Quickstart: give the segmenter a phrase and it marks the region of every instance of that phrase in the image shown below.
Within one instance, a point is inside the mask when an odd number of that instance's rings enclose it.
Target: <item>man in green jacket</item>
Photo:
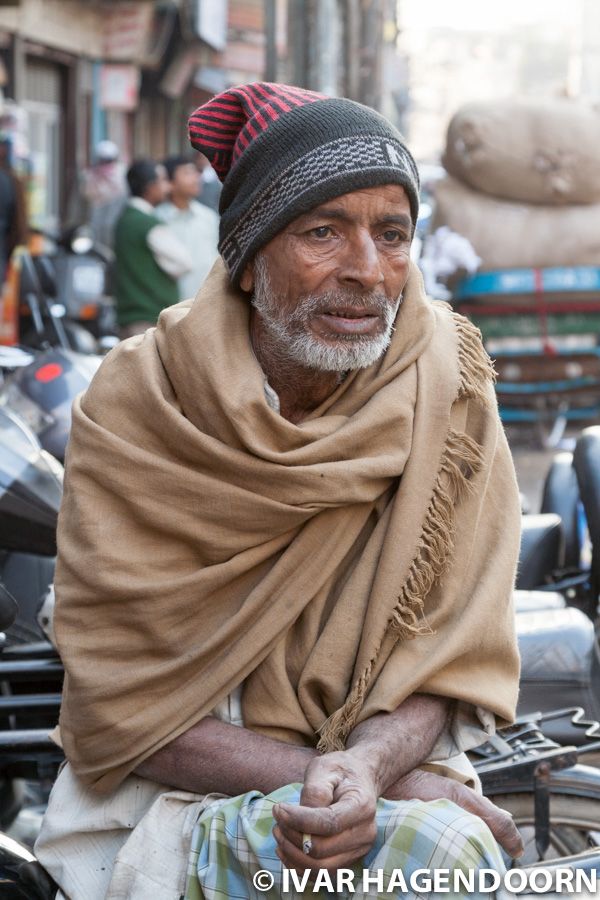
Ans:
[[[167,226],[154,213],[154,208],[168,197],[169,185],[164,167],[150,160],[138,160],[132,164],[126,174],[131,196],[117,223],[115,233],[115,289],[118,320],[121,340],[138,334],[155,325],[161,310],[179,301],[177,280],[194,267],[189,253]]]

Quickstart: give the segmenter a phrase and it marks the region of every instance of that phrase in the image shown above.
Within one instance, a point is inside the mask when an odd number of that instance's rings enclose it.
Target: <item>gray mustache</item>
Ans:
[[[304,314],[325,311],[332,309],[368,309],[372,314],[385,315],[391,309],[392,303],[386,296],[379,293],[358,294],[339,291],[331,291],[321,294],[307,295],[301,298],[295,311],[302,310]]]

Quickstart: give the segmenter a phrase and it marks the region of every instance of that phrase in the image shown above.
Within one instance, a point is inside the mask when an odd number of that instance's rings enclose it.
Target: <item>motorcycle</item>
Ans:
[[[569,855],[585,862],[589,854],[594,858],[593,868],[598,869],[598,848],[600,840],[600,773],[597,768],[585,764],[600,746],[600,723],[581,722],[571,709],[519,717],[513,726],[498,732],[485,744],[471,751],[469,755],[480,778],[484,794],[498,806],[510,812],[523,840],[525,853],[514,865],[525,868],[543,861],[559,860],[558,865],[569,865]],[[548,736],[548,725],[560,719],[567,720],[573,729],[583,732],[579,747],[560,744]]]
[[[544,512],[528,523],[525,516],[522,560],[525,564],[520,573],[520,587],[535,586],[536,590],[516,593],[517,625],[522,665],[519,712],[525,714],[562,708],[581,711],[576,714],[580,722],[600,718],[600,651],[596,635],[600,589],[600,427],[585,429],[578,440],[573,454],[562,453],[555,460],[546,479],[542,508]],[[565,718],[546,722],[545,732],[559,742],[579,744],[586,729],[574,728]],[[591,548],[591,562],[585,563],[584,520],[587,526]],[[600,762],[600,754],[597,750],[594,762]]]
[[[10,408],[0,406],[0,767],[0,828],[6,830],[19,824],[19,837],[33,837],[63,754],[49,739],[50,724],[58,719],[63,670],[54,649],[37,623],[37,614],[48,584],[52,580],[56,550],[56,520],[62,492],[62,466],[41,446],[32,431]],[[55,891],[45,873],[39,869],[31,853],[11,835],[0,833],[0,893],[2,897],[54,897]],[[16,588],[17,600],[8,589],[6,583]]]
[[[25,778],[39,786],[37,799],[46,800],[61,759],[60,750],[49,740],[48,729],[42,723],[48,719],[48,700],[52,705],[53,715],[57,714],[60,694],[36,694],[35,678],[40,676],[40,666],[47,691],[48,683],[60,686],[62,679],[62,667],[52,665],[52,649],[47,647],[30,645],[25,656],[11,656],[5,645],[4,632],[11,626],[18,611],[18,604],[0,582],[0,680],[3,695],[0,699],[0,827],[4,830],[13,824],[22,808]],[[0,894],[4,900],[49,900],[56,895],[56,885],[35,859],[30,850],[19,841],[2,831],[0,835]]]
[[[0,370],[5,373],[0,384],[0,492],[0,547],[0,576],[8,589],[18,599],[19,614],[8,635],[9,643],[23,643],[42,640],[45,636],[37,618],[41,605],[51,589],[54,572],[56,547],[55,538],[56,521],[62,493],[63,462],[70,428],[72,403],[75,396],[87,387],[101,360],[98,356],[83,355],[61,348],[52,348],[36,353],[26,353],[20,348],[6,347],[0,350]],[[44,512],[47,530],[41,539],[36,518],[41,501],[47,505]],[[18,509],[22,518],[20,533],[15,531],[15,521],[5,518],[9,503],[13,510]],[[29,506],[23,500],[31,486],[25,483],[28,471],[35,474],[30,479],[39,496],[28,500]]]
[[[18,599],[18,613],[15,621],[7,633],[7,641],[15,644],[41,640],[45,636],[37,622],[38,609],[53,577],[56,548],[56,522],[62,494],[63,468],[57,460],[44,450],[26,424],[9,408],[0,406],[0,575],[4,584]]]
[[[29,347],[40,349],[50,346],[58,346],[84,353],[105,353],[118,342],[115,306],[108,293],[112,251],[95,244],[89,231],[83,227],[67,232],[55,241],[50,235],[37,234],[37,244],[42,246],[36,251],[21,249],[18,259],[20,276],[19,287],[20,307],[19,330],[21,343]]]
[[[85,354],[61,347],[50,347],[40,351],[26,354],[19,348],[5,347],[0,352],[0,368],[4,373],[0,381],[0,406],[17,414],[33,432],[43,448],[62,463],[64,459],[71,425],[71,411],[74,398],[86,389],[102,361],[103,357],[96,354]]]

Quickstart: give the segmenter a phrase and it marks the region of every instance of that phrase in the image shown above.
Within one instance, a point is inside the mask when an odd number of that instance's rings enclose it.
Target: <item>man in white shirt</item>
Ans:
[[[193,262],[193,268],[178,279],[179,299],[194,298],[218,255],[217,249],[219,226],[219,219],[216,213],[196,200],[200,186],[200,175],[195,165],[187,156],[174,156],[167,159],[164,164],[171,187],[170,199],[157,207],[156,214],[165,222],[188,251]]]
[[[155,207],[166,198],[169,187],[164,167],[150,160],[138,160],[132,164],[127,174],[131,197],[119,219],[115,231],[115,292],[120,335],[122,339],[141,333],[156,324],[158,316],[163,309],[178,301],[177,278],[192,270],[193,264],[189,252],[169,227],[155,216]]]

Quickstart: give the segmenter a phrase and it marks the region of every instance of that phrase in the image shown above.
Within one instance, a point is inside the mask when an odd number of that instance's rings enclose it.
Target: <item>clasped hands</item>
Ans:
[[[388,788],[381,786],[366,754],[353,747],[347,750],[314,757],[307,767],[299,804],[279,803],[274,807],[273,814],[276,822],[274,833],[277,843],[277,854],[287,868],[302,870],[309,868],[326,869],[333,873],[341,868],[350,867],[367,854],[375,841],[376,832],[375,813],[379,796],[393,800],[416,799],[426,801],[449,799],[465,810],[479,817],[487,824],[495,839],[511,857],[519,857],[523,851],[522,841],[510,815],[479,794],[457,781],[417,769],[405,775]],[[311,835],[310,857],[303,850],[303,835]]]

